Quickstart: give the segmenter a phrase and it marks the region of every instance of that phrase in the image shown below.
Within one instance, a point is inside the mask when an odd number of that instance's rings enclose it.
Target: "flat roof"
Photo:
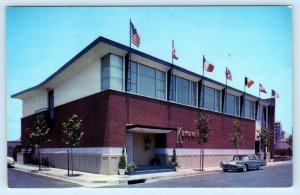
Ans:
[[[173,68],[177,70],[191,75],[199,78],[206,81],[213,83],[222,87],[225,88],[226,86],[225,84],[219,82],[190,71],[179,66],[174,64],[172,65],[171,63],[160,59],[150,55],[124,45],[111,40],[104,37],[100,36],[81,51],[65,64],[45,80],[39,84],[37,85],[17,93],[12,95],[11,98],[16,98],[20,95],[39,88],[43,86],[58,75],[58,74],[62,72],[74,62],[84,55],[86,53],[95,46],[100,43],[104,43],[115,47],[126,51],[130,51],[132,53],[153,61],[171,68],[173,66]],[[244,92],[235,88],[228,86],[227,87],[227,89],[243,94],[245,93]],[[245,94],[247,96],[258,100],[259,98],[253,95],[246,93]],[[267,103],[269,102],[263,99],[259,99],[263,102]]]

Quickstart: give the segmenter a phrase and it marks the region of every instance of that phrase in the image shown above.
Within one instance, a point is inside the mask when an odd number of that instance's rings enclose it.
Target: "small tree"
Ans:
[[[205,114],[201,111],[202,112],[199,112],[198,120],[196,121],[197,123],[196,128],[198,131],[198,142],[199,144],[203,143],[204,144],[208,142],[211,130],[209,127],[209,125],[212,119],[211,120],[210,116]],[[204,171],[203,170],[204,164],[204,149],[200,150],[199,160],[200,164],[200,170]]]
[[[293,142],[292,144],[293,140],[293,136],[291,135],[289,135],[288,139],[287,137],[286,143],[290,146],[288,147],[292,148]]]
[[[179,165],[177,161],[177,157],[175,147],[173,150],[173,154],[170,161],[169,160],[169,165],[172,169],[173,168],[179,167]]]
[[[243,132],[240,124],[240,121],[235,119],[233,122],[233,133],[229,134],[229,138],[228,140],[230,141],[237,151],[237,155],[238,154],[238,150],[241,145],[243,144],[244,138]]]
[[[84,133],[82,129],[82,120],[75,114],[74,114],[66,120],[68,121],[64,123],[62,123],[63,129],[65,136],[64,140],[65,144],[69,145],[71,149],[71,160],[72,176],[73,174],[73,147],[75,147],[79,146],[81,139]]]
[[[29,140],[29,145],[38,151],[39,170],[40,172],[41,168],[41,164],[40,149],[40,145],[46,143],[50,142],[49,135],[50,129],[47,124],[45,118],[45,117],[43,114],[35,116],[35,120],[33,126],[33,128],[27,128],[27,132]]]
[[[292,156],[291,151],[293,143],[292,144],[293,140],[293,136],[291,135],[289,135],[289,136],[286,141],[286,142],[289,146],[288,150],[289,148],[289,156],[291,157]]]
[[[122,150],[122,154],[119,160],[118,168],[121,169],[126,169],[126,165],[125,152],[125,147],[123,146]]]
[[[209,123],[210,123],[212,119],[208,116],[210,115],[206,115],[202,112],[199,112],[199,115],[196,128],[197,128],[199,135],[199,143],[207,143],[208,141],[211,130],[209,127]]]
[[[266,159],[267,152],[267,148],[269,147],[271,142],[273,139],[273,131],[271,129],[267,128],[263,128],[263,129],[257,131],[257,138],[264,146],[264,159]]]

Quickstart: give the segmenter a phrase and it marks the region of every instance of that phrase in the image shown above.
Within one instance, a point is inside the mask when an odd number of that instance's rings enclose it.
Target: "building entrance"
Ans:
[[[151,160],[155,157],[155,136],[154,134],[140,133],[135,133],[134,136],[134,160],[137,165],[150,165]]]
[[[166,148],[166,134],[176,130],[177,129],[169,128],[154,127],[139,125],[128,125],[126,135],[126,143],[127,161],[128,163],[133,162],[138,166],[146,166],[151,165],[151,161],[156,157],[156,148]]]

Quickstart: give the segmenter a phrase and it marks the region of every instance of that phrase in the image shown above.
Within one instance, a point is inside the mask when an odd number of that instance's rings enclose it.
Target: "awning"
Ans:
[[[158,127],[151,126],[139,125],[127,125],[126,128],[127,132],[142,133],[147,133],[160,134],[169,133],[173,131],[175,131],[178,129],[174,128]]]

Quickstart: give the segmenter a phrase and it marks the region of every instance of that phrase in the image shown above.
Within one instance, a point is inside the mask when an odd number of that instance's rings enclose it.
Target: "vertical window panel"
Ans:
[[[239,97],[232,95],[227,93],[226,111],[226,113],[237,116],[239,116]]]
[[[122,90],[123,90],[123,58],[119,56],[112,54],[108,54],[110,55],[104,56],[101,60],[101,90],[111,89]]]
[[[176,82],[177,86],[177,102],[180,103],[184,104],[189,105],[189,80],[184,79],[180,77],[178,77],[176,78],[177,84]]]
[[[200,107],[202,107],[206,109],[218,112],[220,112],[220,106],[221,99],[220,94],[220,90],[214,89],[210,87],[204,86],[201,87],[201,92]]]
[[[165,100],[166,98],[166,73],[158,70],[156,70],[156,98]]]
[[[127,86],[127,90],[130,92],[135,93],[137,93],[138,74],[138,64],[135,62],[130,61],[128,68],[127,78],[128,78]]]
[[[196,107],[197,105],[197,83],[196,82],[192,82],[191,80],[191,105]]]
[[[144,65],[140,64],[139,67],[139,92],[142,96],[143,95],[151,97],[155,97],[156,88],[155,85],[155,69],[153,68],[148,67]]]

